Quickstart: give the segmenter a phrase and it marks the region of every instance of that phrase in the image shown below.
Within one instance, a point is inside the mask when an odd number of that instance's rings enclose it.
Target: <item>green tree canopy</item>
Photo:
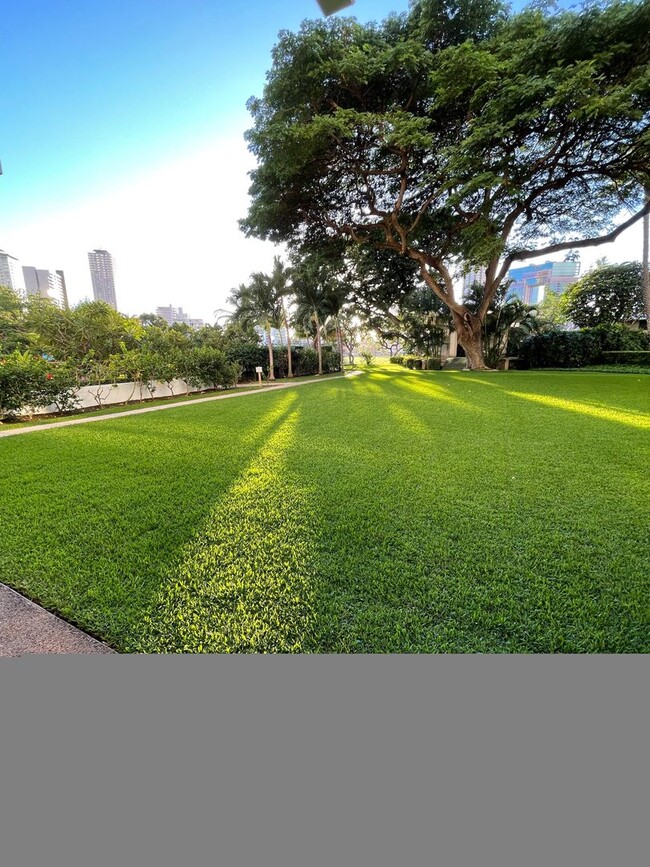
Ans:
[[[0,354],[10,353],[19,348],[25,349],[29,342],[24,323],[23,302],[11,288],[0,285]]]
[[[561,299],[562,308],[567,317],[578,327],[589,327],[609,323],[623,323],[644,318],[643,268],[641,262],[625,262],[627,263],[603,265],[590,271],[568,289]]]
[[[248,234],[291,244],[316,246],[335,238],[388,251],[414,261],[427,285],[449,308],[471,367],[483,367],[480,326],[512,262],[609,241],[643,215],[642,186],[650,181],[650,42],[650,3],[631,0],[561,12],[535,7],[514,15],[492,0],[421,0],[406,14],[363,26],[350,18],[304,23],[298,33],[281,32],[262,97],[248,101],[254,124],[246,136],[259,165],[252,173],[251,207],[242,227]],[[486,277],[478,307],[472,311],[453,297],[454,271],[465,266],[484,266]]]
[[[110,356],[136,347],[145,330],[138,319],[124,316],[102,301],[84,301],[69,310],[63,310],[50,300],[35,295],[28,299],[25,322],[28,329],[34,333],[35,348],[50,353],[58,360],[70,359],[81,360],[89,355],[98,360],[107,360]]]

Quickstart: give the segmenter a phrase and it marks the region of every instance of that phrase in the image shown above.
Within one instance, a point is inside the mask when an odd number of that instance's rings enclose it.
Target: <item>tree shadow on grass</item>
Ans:
[[[89,425],[44,432],[37,450],[29,448],[30,462],[18,438],[3,444],[12,457],[3,463],[3,538],[0,544],[0,576],[6,583],[120,649],[128,648],[151,598],[166,578],[167,563],[176,558],[179,547],[186,543],[260,446],[288,417],[297,395],[291,391],[267,400],[265,395],[254,408],[250,403],[240,421],[249,423],[238,435],[210,403],[206,418],[194,414],[192,423],[170,424],[171,419],[152,416],[132,416],[99,431]]]

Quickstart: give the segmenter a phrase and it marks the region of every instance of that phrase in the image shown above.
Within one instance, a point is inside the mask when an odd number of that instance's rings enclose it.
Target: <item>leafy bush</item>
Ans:
[[[375,356],[372,352],[368,351],[362,351],[360,354],[364,361],[367,366],[370,366],[373,362]]]
[[[390,357],[389,362],[390,360],[390,363],[403,365],[404,363],[405,356],[400,354],[401,355],[395,355]]]
[[[13,419],[26,404],[34,404],[41,381],[46,379],[47,373],[47,364],[42,358],[16,350],[10,354],[0,359],[0,418]]]
[[[241,377],[244,379],[256,379],[255,367],[262,366],[268,373],[268,351],[265,347],[248,343],[241,343],[239,344],[234,344],[226,349],[226,358],[228,362],[237,363],[241,366],[242,372]]]
[[[522,344],[520,356],[525,366],[536,368],[556,367],[561,368],[574,368],[603,363],[607,358],[603,353],[626,351],[642,351],[650,349],[650,339],[647,332],[635,331],[621,325],[602,325],[592,328],[586,328],[576,331],[553,330],[530,336]]]
[[[333,373],[341,370],[341,358],[339,352],[330,347],[323,346],[322,349],[323,371],[325,373]]]
[[[228,360],[226,354],[220,350],[207,346],[194,348],[184,355],[182,365],[183,377],[189,385],[199,388],[207,384],[215,388],[230,388],[235,386],[242,372],[242,365]]]
[[[632,365],[640,367],[650,366],[650,351],[636,351],[629,350],[625,351],[607,351],[603,352],[604,359],[605,363],[612,363],[618,365]]]
[[[317,374],[318,370],[318,356],[317,351],[309,347],[299,347],[296,352],[296,361],[294,369],[294,373],[298,376],[311,375]]]
[[[0,418],[11,419],[17,416],[24,407],[42,407],[54,404],[60,412],[77,406],[76,391],[76,378],[74,369],[65,365],[51,364],[40,356],[16,350],[10,354],[0,358]]]
[[[423,365],[422,358],[415,356],[406,356],[405,360],[405,364],[408,369],[422,369]]]
[[[40,380],[40,386],[34,400],[33,406],[44,407],[53,405],[59,413],[68,412],[77,408],[80,402],[77,392],[77,373],[74,365],[62,363],[50,364],[44,378]]]

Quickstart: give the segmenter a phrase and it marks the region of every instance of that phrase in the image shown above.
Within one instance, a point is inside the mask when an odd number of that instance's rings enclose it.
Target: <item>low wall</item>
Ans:
[[[182,380],[172,380],[171,390],[166,383],[155,382],[155,389],[152,395],[145,385],[128,382],[101,385],[83,386],[76,391],[79,409],[135,402],[144,401],[153,399],[185,395],[188,391],[186,383]],[[32,408],[26,407],[22,415],[40,415],[57,413],[57,409],[55,405],[44,407]],[[201,391],[199,388],[189,387],[189,393]]]

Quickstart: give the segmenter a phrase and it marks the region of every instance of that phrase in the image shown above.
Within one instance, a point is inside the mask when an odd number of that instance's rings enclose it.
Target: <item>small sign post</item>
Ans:
[[[256,366],[256,368],[255,368],[258,378],[258,382],[260,386],[262,383],[262,374],[263,368],[260,366]]]

